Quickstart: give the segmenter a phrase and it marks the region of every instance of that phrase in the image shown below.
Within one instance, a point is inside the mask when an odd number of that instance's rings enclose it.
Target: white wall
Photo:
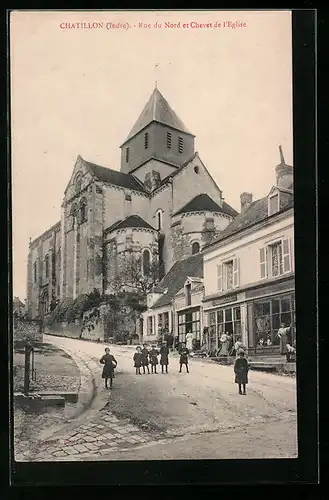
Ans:
[[[294,272],[294,236],[293,215],[290,211],[289,214],[278,220],[269,222],[251,232],[231,241],[223,242],[221,247],[204,252],[204,272],[205,294],[207,296],[218,293],[217,282],[217,265],[221,264],[223,260],[229,259],[236,256],[239,260],[239,287],[243,287],[261,281],[260,264],[260,248],[266,245],[274,242],[278,239],[289,238],[291,247],[291,272]]]

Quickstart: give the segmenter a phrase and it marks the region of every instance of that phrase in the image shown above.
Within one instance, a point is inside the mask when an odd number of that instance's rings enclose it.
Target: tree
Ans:
[[[124,256],[122,256],[118,264],[118,271],[116,277],[112,283],[114,290],[118,292],[123,290],[134,291],[138,292],[145,296],[149,292],[157,285],[160,280],[160,265],[158,259],[154,256],[147,269],[147,273],[143,273],[142,258],[140,254],[135,254],[132,252],[125,252]]]

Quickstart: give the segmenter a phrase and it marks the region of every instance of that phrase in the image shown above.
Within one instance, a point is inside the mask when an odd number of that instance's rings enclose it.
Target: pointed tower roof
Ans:
[[[190,131],[186,128],[184,124],[172,109],[157,87],[156,87],[153,92],[136,122],[123,144],[125,143],[153,121],[158,122],[183,132],[192,135]]]

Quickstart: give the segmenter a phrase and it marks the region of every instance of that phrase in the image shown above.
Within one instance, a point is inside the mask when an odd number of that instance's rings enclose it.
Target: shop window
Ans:
[[[192,255],[196,254],[200,252],[200,244],[198,242],[194,242],[192,245]]]
[[[291,294],[279,297],[262,301],[258,301],[253,304],[254,332],[254,337],[255,345],[259,347],[264,347],[279,346],[279,339],[277,335],[277,332],[282,322],[286,325],[292,327],[292,341],[294,340],[295,322],[293,307],[293,302]]]
[[[230,307],[218,310],[218,311],[210,313],[208,318],[209,322],[210,342],[210,349],[218,349],[220,346],[220,337],[223,333],[227,333],[233,336],[233,342],[240,338],[242,334],[241,321],[241,317],[240,306],[233,307],[235,308]]]
[[[185,336],[188,332],[192,332],[194,340],[199,344],[201,339],[200,322],[200,313],[199,309],[194,311],[185,313],[178,313],[178,325],[179,341],[181,342],[185,341]]]

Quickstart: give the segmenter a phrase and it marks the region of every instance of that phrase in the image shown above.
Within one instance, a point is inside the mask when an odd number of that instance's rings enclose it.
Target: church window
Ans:
[[[86,199],[82,199],[80,203],[80,223],[85,223],[83,222],[87,221],[87,204]]]
[[[156,218],[157,216],[157,229],[160,231],[162,228],[162,212],[163,211],[159,210],[157,212]]]
[[[37,263],[35,260],[33,267],[33,280],[35,284],[37,280]]]
[[[172,134],[169,132],[167,132],[167,138],[166,140],[167,144],[167,148],[171,149],[169,148],[171,148],[172,140]]]
[[[45,257],[45,277],[48,278],[49,276],[49,257],[47,254]]]
[[[81,191],[82,177],[81,173],[79,173],[76,175],[75,182],[75,190],[76,192],[80,192]]]
[[[200,246],[198,242],[194,242],[192,245],[192,255],[196,254],[200,252]]]
[[[126,161],[128,164],[129,160],[129,153],[130,155],[129,147],[127,147],[126,150]]]
[[[146,132],[144,136],[144,146],[146,150],[148,147],[148,133]]]
[[[183,143],[183,139],[184,138],[180,137],[178,139],[178,149],[179,153],[183,153],[184,147]]]
[[[150,251],[147,249],[146,248],[143,252],[143,275],[145,276],[149,275],[150,271],[150,261],[151,263]]]

